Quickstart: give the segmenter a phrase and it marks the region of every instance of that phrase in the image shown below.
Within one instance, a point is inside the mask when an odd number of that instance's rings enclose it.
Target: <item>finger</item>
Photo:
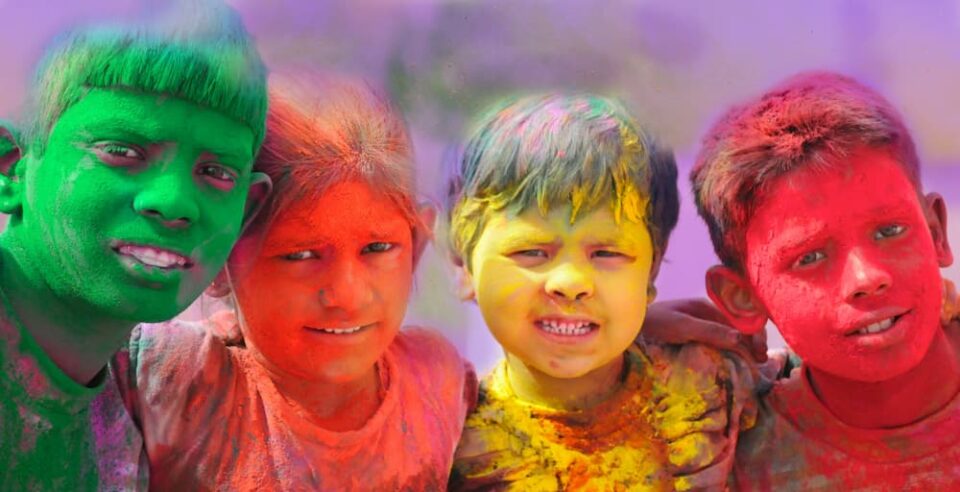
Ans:
[[[761,363],[767,361],[767,352],[768,348],[766,328],[750,336],[751,346],[751,351],[756,361]]]
[[[668,344],[681,344],[693,342],[700,343],[722,350],[732,350],[742,343],[737,333],[728,326],[700,319],[692,322],[685,322],[681,320],[670,324],[651,325],[649,330],[646,326],[641,333],[645,339]]]

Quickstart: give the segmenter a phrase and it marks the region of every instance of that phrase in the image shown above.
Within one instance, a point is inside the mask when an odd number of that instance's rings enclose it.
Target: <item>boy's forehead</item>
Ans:
[[[76,103],[65,110],[53,128],[65,127],[73,133],[89,138],[122,139],[131,143],[141,144],[170,141],[175,142],[189,141],[198,145],[203,151],[213,153],[219,157],[250,158],[253,136],[251,130],[244,125],[214,110],[180,99],[161,94],[135,92],[119,89],[90,89],[87,94]]]
[[[801,168],[774,179],[771,184],[756,201],[756,206],[747,224],[748,240],[763,242],[789,241],[802,243],[804,239],[831,230],[841,231],[864,224],[878,224],[884,221],[914,219],[921,206],[916,188],[898,163],[888,156],[868,152],[853,155],[848,164],[819,168],[811,167]]]
[[[616,221],[610,201],[578,212],[576,216],[572,215],[572,206],[568,204],[549,207],[545,212],[534,206],[519,211],[510,209],[494,211],[487,221],[486,227],[496,230],[500,230],[505,238],[521,239],[526,235],[532,236],[557,235],[576,235],[589,237],[592,241],[611,243],[631,242],[635,239],[638,227],[646,228],[645,224],[624,218]]]

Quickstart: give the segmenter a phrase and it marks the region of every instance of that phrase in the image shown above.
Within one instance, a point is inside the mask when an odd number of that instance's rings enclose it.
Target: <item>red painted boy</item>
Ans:
[[[922,194],[915,146],[898,113],[878,94],[851,79],[830,73],[799,75],[744,106],[733,109],[710,131],[691,177],[700,214],[708,224],[721,264],[706,273],[709,296],[741,332],[757,333],[770,319],[804,363],[767,393],[756,428],[741,435],[732,485],[745,490],[943,490],[960,486],[960,329],[955,325],[943,326],[940,321],[942,293],[939,269],[953,262],[946,234],[946,206],[939,194]]]

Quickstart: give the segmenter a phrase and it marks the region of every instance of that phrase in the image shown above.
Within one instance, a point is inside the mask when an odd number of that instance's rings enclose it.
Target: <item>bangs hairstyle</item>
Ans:
[[[715,251],[725,266],[742,271],[745,248],[745,230],[754,207],[774,179],[802,166],[824,167],[844,162],[843,158],[861,146],[887,149],[902,167],[919,193],[921,188],[918,159],[913,141],[898,112],[879,94],[849,77],[829,72],[803,73],[786,81],[755,100],[731,110],[708,132],[690,177],[698,212],[708,225]]]
[[[176,97],[220,112],[249,127],[255,136],[254,154],[263,139],[267,101],[266,70],[237,14],[227,6],[209,1],[176,2],[178,7],[149,23],[91,27],[70,32],[55,41],[40,64],[32,88],[28,117],[25,126],[27,140],[42,153],[50,131],[63,112],[76,103],[92,88],[117,89]]]
[[[397,204],[414,228],[420,225],[416,208],[415,173],[411,144],[405,124],[400,115],[386,99],[366,84],[314,74],[302,74],[294,76],[270,76],[270,107],[267,119],[267,135],[253,169],[267,174],[273,182],[273,190],[267,203],[252,225],[261,230],[293,203],[302,200],[317,200],[330,186],[346,181],[357,180],[365,183]]]
[[[661,257],[678,216],[677,169],[672,151],[658,146],[639,126],[621,105],[609,99],[587,94],[573,95],[552,94],[523,98],[506,104],[483,118],[464,148],[448,182],[447,205],[451,247],[469,268],[469,257],[484,227],[488,209],[518,214],[534,206],[545,215],[551,206],[570,204],[572,224],[581,212],[592,210],[610,201],[616,221],[629,220],[645,224],[650,233],[656,255]]]

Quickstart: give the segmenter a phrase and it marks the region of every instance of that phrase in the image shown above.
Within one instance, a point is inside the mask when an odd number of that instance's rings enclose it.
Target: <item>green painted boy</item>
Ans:
[[[235,13],[225,7],[205,5],[201,9],[150,23],[88,29],[69,33],[53,46],[39,68],[19,140],[10,127],[0,133],[0,211],[11,216],[0,238],[0,382],[0,490],[130,490],[146,486],[140,434],[127,415],[117,389],[112,358],[137,323],[172,318],[196,299],[221,267],[241,229],[244,218],[269,191],[269,180],[250,168],[263,136],[266,107],[265,68]]]

